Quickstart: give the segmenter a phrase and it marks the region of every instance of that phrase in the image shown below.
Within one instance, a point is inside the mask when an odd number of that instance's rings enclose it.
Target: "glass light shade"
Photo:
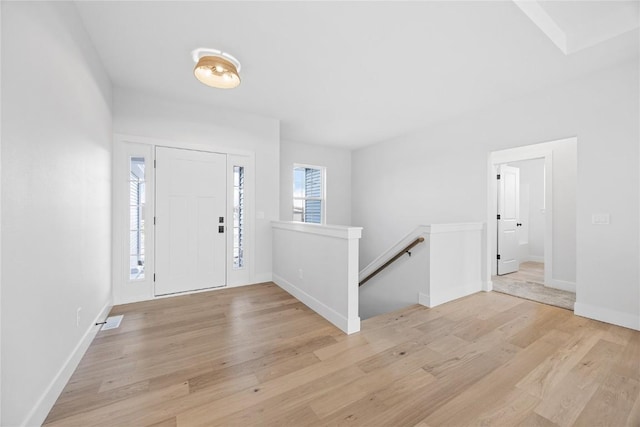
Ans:
[[[237,87],[240,83],[240,78],[236,66],[228,60],[219,56],[204,56],[199,59],[197,64],[194,69],[194,74],[197,79],[204,84],[212,87],[228,89]]]

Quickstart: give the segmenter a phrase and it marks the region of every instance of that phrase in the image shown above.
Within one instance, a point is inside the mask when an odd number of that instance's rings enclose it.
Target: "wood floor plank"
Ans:
[[[571,371],[566,375],[565,379],[554,388],[534,411],[560,426],[571,426],[581,414],[608,374],[613,364],[611,362],[617,360],[623,349],[621,345],[602,340],[599,340]]]
[[[475,415],[473,420],[470,420],[469,425],[484,426],[499,426],[497,425],[512,426],[517,425],[521,423],[529,416],[540,401],[540,399],[525,392],[517,389],[513,389],[502,398],[494,400],[494,402],[488,404],[486,409]]]
[[[593,347],[600,339],[602,335],[598,330],[584,329],[572,336],[568,336],[566,344],[562,345],[559,349],[546,359],[521,380],[516,386],[534,396],[541,398],[545,398],[551,389],[557,386],[565,377],[569,372]]]
[[[327,416],[321,419],[319,423],[311,424],[320,426],[349,425],[367,426],[384,425],[380,417],[387,410],[393,407],[397,407],[400,403],[405,401],[412,396],[423,395],[433,384],[433,377],[421,369],[408,375],[398,378],[391,382],[389,382],[385,388],[368,394],[358,400],[343,407],[337,408]]]
[[[525,375],[537,366],[555,350],[554,346],[542,340],[538,340],[525,349],[518,353],[508,362],[500,365],[485,374],[478,381],[471,384],[455,396],[448,402],[431,413],[425,420],[430,425],[463,425],[472,421],[497,400],[504,399],[512,392],[517,382]]]
[[[331,425],[388,426],[418,425],[422,427],[481,425],[507,426],[640,425],[640,333],[572,315],[569,311],[497,293],[478,293],[431,309],[417,305],[363,321],[360,333],[347,336],[273,283],[213,291],[114,307],[111,313],[125,315],[120,329],[99,332],[45,421],[46,426],[257,426],[324,426]]]
[[[640,393],[640,382],[636,379],[622,376],[614,372],[611,372],[594,394],[576,420],[575,425],[580,426],[603,425],[625,425],[630,415],[637,397]]]
[[[517,427],[558,427],[558,425],[554,423],[540,415],[534,412],[530,412],[527,416],[523,421],[515,425]]]

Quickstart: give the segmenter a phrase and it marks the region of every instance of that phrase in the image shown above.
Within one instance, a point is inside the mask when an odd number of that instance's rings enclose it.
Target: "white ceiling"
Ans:
[[[281,136],[285,140],[356,148],[390,138],[469,111],[490,105],[639,57],[638,27],[569,55],[562,53],[537,26],[511,1],[495,2],[253,2],[117,1],[112,2],[77,2],[80,14],[114,84],[119,87],[133,88],[178,100],[203,103],[281,120]],[[219,49],[234,55],[242,64],[242,84],[235,90],[217,90],[201,85],[192,75],[193,64],[190,52],[198,46]],[[560,16],[570,16],[571,5],[566,6]]]
[[[640,1],[620,1],[616,0],[602,1],[559,1],[513,0],[565,54],[571,54],[615,37],[626,32],[636,29],[640,26]]]

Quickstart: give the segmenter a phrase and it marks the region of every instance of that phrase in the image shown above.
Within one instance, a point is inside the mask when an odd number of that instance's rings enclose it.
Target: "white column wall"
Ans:
[[[360,330],[360,320],[358,312],[358,248],[362,229],[358,227],[328,226],[295,222],[276,221],[272,223],[273,229],[273,281],[346,333],[350,334]]]
[[[2,37],[2,308],[2,426],[40,425],[73,371],[98,328],[95,322],[105,316],[111,301],[110,265],[111,259],[111,84],[81,22],[73,2],[2,2]]]

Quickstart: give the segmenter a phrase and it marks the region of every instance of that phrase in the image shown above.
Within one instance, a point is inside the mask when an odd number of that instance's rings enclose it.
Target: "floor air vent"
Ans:
[[[102,331],[106,330],[115,329],[119,327],[121,322],[123,318],[123,315],[120,315],[116,316],[107,317],[106,322],[102,327],[101,329]]]

